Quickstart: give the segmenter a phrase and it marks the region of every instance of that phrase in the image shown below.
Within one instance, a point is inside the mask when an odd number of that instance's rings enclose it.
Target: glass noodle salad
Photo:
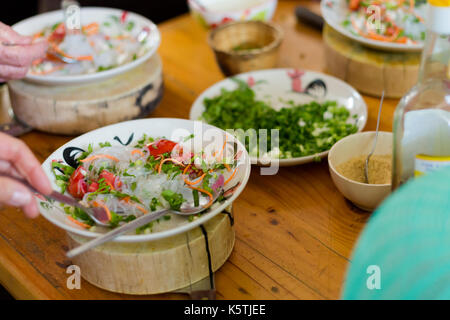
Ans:
[[[425,29],[424,20],[426,5],[426,0],[347,0],[350,11],[346,20],[343,21],[343,25],[350,30],[353,34],[361,36],[369,39],[387,42],[409,44],[414,44],[425,39]],[[374,24],[376,15],[375,7],[379,8],[380,18],[379,28]]]
[[[112,15],[107,19],[101,23],[95,22],[82,26],[81,30],[66,30],[66,26],[63,22],[59,22],[51,26],[47,27],[33,36],[33,41],[39,41],[45,38],[49,43],[49,47],[46,58],[34,61],[30,72],[34,75],[72,75],[89,74],[111,69],[130,62],[144,55],[146,51],[145,40],[137,37],[150,31],[149,27],[138,31],[133,20],[127,19],[127,12],[124,11],[121,16]],[[75,63],[67,63],[63,62],[60,56],[77,60]]]
[[[216,206],[213,202],[213,196],[220,188],[229,189],[217,198],[216,202],[221,202],[233,194],[236,186],[228,186],[237,171],[237,164],[240,154],[235,154],[233,149],[225,140],[222,146],[208,146],[196,152],[192,134],[179,143],[163,138],[142,137],[133,147],[120,145],[114,146],[107,142],[99,144],[98,149],[91,146],[76,159],[77,166],[73,167],[56,160],[52,161],[52,167],[58,186],[88,207],[103,207],[107,212],[111,228],[132,220],[142,215],[164,208],[179,210],[181,205],[186,201],[198,206],[201,196],[210,201],[203,207]],[[82,210],[66,205],[63,209],[71,221],[84,228],[93,230],[94,221]],[[136,231],[137,233],[152,232],[152,222]],[[162,221],[172,219],[172,213],[162,217]],[[188,217],[193,220],[201,214]]]

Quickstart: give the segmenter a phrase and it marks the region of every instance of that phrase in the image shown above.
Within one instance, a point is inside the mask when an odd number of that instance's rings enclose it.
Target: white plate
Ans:
[[[360,94],[353,88],[341,80],[331,76],[316,72],[300,70],[286,69],[268,69],[240,74],[235,77],[245,81],[252,79],[257,83],[252,87],[258,100],[268,101],[271,106],[277,109],[285,105],[280,103],[279,99],[287,100],[291,100],[298,104],[308,103],[312,101],[323,102],[329,100],[335,100],[338,104],[346,107],[350,112],[350,117],[356,115],[358,131],[362,131],[367,121],[368,114],[366,105]],[[205,98],[211,98],[220,94],[222,88],[232,90],[236,88],[236,84],[230,77],[215,84],[206,90],[196,99],[191,108],[190,115],[190,120],[199,120],[205,109],[203,102]],[[289,166],[312,162],[317,157],[323,158],[328,155],[328,150],[317,154],[308,156],[279,160],[279,166]],[[303,72],[303,75],[297,77],[296,83],[300,80],[301,86],[300,92],[293,91],[294,81],[288,74],[296,71]],[[252,164],[262,164],[257,158],[251,157]],[[355,121],[352,117],[351,121]]]
[[[321,13],[327,24],[343,35],[364,45],[369,47],[386,51],[409,51],[413,52],[422,51],[424,44],[420,42],[416,44],[411,44],[391,43],[369,39],[356,35],[352,33],[341,24],[346,18],[349,11],[346,0],[321,0]]]
[[[46,75],[34,75],[28,74],[25,79],[32,82],[49,85],[73,85],[101,81],[133,69],[143,63],[155,53],[160,43],[160,34],[156,25],[146,18],[135,13],[128,12],[127,20],[136,22],[134,30],[137,32],[146,26],[150,29],[150,33],[145,44],[147,51],[144,55],[133,61],[112,69],[91,74],[75,75],[62,75],[58,76]],[[62,10],[59,10],[37,15],[13,25],[13,29],[19,33],[25,35],[32,35],[53,24],[60,22],[64,19]],[[81,10],[81,24],[83,25],[95,22],[101,23],[112,15],[119,16],[124,12],[119,9],[95,7],[83,7]]]
[[[228,185],[232,187],[240,182],[233,195],[217,207],[209,209],[199,218],[189,223],[185,217],[175,217],[169,221],[173,224],[172,228],[149,234],[131,235],[122,235],[113,240],[117,242],[140,242],[161,239],[185,232],[202,224],[221,212],[233,202],[243,190],[249,178],[251,166],[249,157],[243,145],[231,135],[215,127],[200,122],[181,119],[163,118],[151,118],[124,122],[100,128],[82,135],[65,144],[49,156],[42,165],[55,190],[60,190],[55,183],[55,177],[51,170],[51,160],[64,160],[64,152],[74,155],[68,148],[74,147],[86,150],[89,144],[93,143],[94,151],[100,142],[110,141],[112,145],[120,145],[119,139],[122,143],[131,145],[141,138],[144,133],[153,137],[160,137],[164,136],[170,139],[187,136],[194,132],[194,140],[199,139],[206,144],[211,140],[212,135],[217,135],[224,138],[226,133],[228,143],[237,142],[237,152],[242,151],[237,172]],[[82,236],[91,238],[99,235],[99,233],[88,231],[71,222],[56,202],[54,206],[40,206],[41,213],[48,220],[59,227],[69,232]],[[42,201],[37,199],[38,203]]]

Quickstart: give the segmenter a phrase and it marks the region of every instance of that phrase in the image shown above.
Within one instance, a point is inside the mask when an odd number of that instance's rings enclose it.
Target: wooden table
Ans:
[[[216,274],[217,294],[220,299],[338,299],[354,243],[370,215],[357,209],[344,199],[332,183],[326,161],[289,168],[281,168],[277,176],[261,176],[257,167],[253,170],[247,187],[235,203],[235,216],[236,244],[231,257]],[[34,220],[25,219],[19,209],[3,207],[0,211],[0,282],[15,298],[50,299],[126,299],[139,297],[116,294],[101,290],[82,280],[81,290],[70,290],[66,288],[67,277],[66,268],[70,263],[65,256],[66,244],[66,233],[41,217]],[[205,89],[223,78],[206,41],[207,33],[187,14],[161,24],[162,43],[158,53],[162,56],[166,90],[161,104],[150,117],[171,117],[188,118],[189,109],[195,98]],[[298,23],[294,15],[294,9],[300,2],[319,12],[318,3],[305,1],[280,1],[274,20],[285,30],[285,38],[282,45],[279,66],[307,69],[324,72],[324,51],[320,32]],[[52,152],[71,138],[36,132],[32,132],[21,137],[41,161],[47,158]],[[393,114],[397,100],[386,100],[383,107],[381,130],[391,131]],[[379,98],[363,97],[370,108],[366,131],[375,129]],[[186,298],[177,293],[140,298]]]

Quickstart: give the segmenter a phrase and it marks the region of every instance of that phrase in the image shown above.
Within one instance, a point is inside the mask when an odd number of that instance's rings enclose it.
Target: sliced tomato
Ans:
[[[98,190],[99,186],[100,185],[96,182],[92,182],[89,186],[87,192],[96,192]]]
[[[165,139],[161,139],[150,145],[148,147],[149,150],[151,155],[155,157],[165,153],[170,153],[177,144],[177,143],[170,140]]]
[[[126,19],[127,19],[128,13],[127,11],[123,11],[121,16],[120,21],[122,24],[125,23]]]
[[[73,172],[69,180],[68,191],[72,196],[79,199],[83,198],[83,197],[87,191],[88,187],[85,178],[86,174],[86,170],[81,166],[80,166]]]
[[[121,183],[114,174],[105,170],[104,170],[100,173],[99,178],[101,179],[103,178],[107,183],[109,185],[114,189],[116,188],[116,186],[120,186],[121,184]],[[116,184],[117,181],[117,185]]]

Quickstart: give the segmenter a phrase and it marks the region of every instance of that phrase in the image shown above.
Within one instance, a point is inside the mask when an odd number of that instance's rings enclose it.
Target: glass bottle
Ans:
[[[429,0],[428,7],[428,14],[426,18],[427,30],[426,39],[421,58],[418,83],[401,99],[395,111],[393,127],[393,165],[392,188],[395,189],[412,177],[416,177],[445,166],[450,166],[450,0]]]

